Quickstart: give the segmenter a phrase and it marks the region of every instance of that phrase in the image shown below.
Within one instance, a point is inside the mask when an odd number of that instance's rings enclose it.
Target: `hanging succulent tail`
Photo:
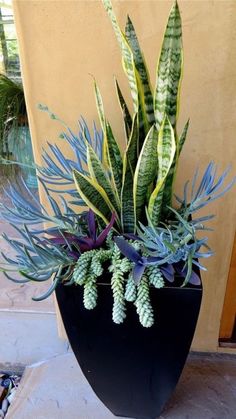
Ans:
[[[87,278],[85,283],[84,286],[84,294],[83,298],[84,306],[86,309],[90,310],[95,308],[97,304],[97,296],[98,296],[96,280],[98,278],[94,275],[92,275],[90,274]]]
[[[137,296],[137,289],[133,279],[133,275],[132,272],[131,272],[126,283],[125,293],[125,297],[126,301],[133,302],[136,300]]]
[[[143,327],[151,327],[154,323],[154,315],[153,310],[150,299],[149,290],[149,286],[148,281],[146,276],[143,276],[138,286],[137,298],[135,303],[137,312],[139,316],[140,323],[141,323]]]

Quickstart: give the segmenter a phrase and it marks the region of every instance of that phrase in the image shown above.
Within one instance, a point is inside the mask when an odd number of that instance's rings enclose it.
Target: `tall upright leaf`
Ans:
[[[111,0],[103,0],[104,7],[110,17],[113,28],[122,52],[122,61],[124,69],[129,81],[131,91],[131,95],[133,100],[134,112],[138,111],[139,102],[138,97],[138,90],[135,71],[135,67],[133,54],[126,39],[119,26],[115,15],[113,9],[112,5]]]
[[[139,118],[140,130],[142,129],[144,133],[142,137],[143,137],[142,142],[144,141],[145,136],[149,130],[150,126],[147,115],[145,107],[145,94],[147,94],[141,81],[140,75],[138,69],[136,68],[134,55],[132,50],[126,37],[121,30],[119,26],[115,15],[112,6],[111,0],[103,0],[103,3],[108,14],[111,20],[113,27],[115,33],[119,44],[121,48],[122,56],[122,61],[125,72],[128,78],[131,92],[131,95],[133,100],[134,112],[139,114]],[[149,101],[146,102],[150,112],[150,98]],[[137,42],[136,45],[136,51],[135,53],[137,57]],[[135,40],[132,41],[134,44]],[[130,37],[132,37],[130,32]],[[145,89],[147,89],[146,85]]]
[[[139,95],[143,95],[139,98],[140,102],[144,102],[143,105],[145,112],[146,118],[151,126],[154,122],[153,96],[150,82],[149,73],[145,63],[145,60],[143,56],[133,24],[129,16],[128,15],[126,24],[125,31],[126,38],[133,53],[135,66],[139,76],[137,80],[140,85],[139,91]]]
[[[119,213],[120,209],[119,201],[119,197],[116,196],[114,187],[112,187],[110,180],[107,175],[107,174],[92,147],[88,144],[87,147],[87,159],[88,167],[90,174],[91,178],[95,180],[102,187],[106,193],[110,201],[117,213]]]
[[[181,135],[180,135],[177,145],[178,152],[178,156],[179,156],[181,152],[186,139],[189,126],[189,120],[188,120],[185,125]]]
[[[103,137],[104,137],[103,141],[103,145],[102,160],[105,165],[108,166],[107,155],[107,147],[106,128],[106,121],[103,103],[101,94],[97,84],[95,80],[94,81],[95,97],[98,114],[102,130],[103,130]]]
[[[143,215],[146,202],[147,202],[147,193],[154,180],[157,173],[158,165],[157,148],[158,136],[158,132],[154,124],[150,129],[143,144],[141,152],[138,160],[137,165],[134,176],[133,193],[134,197],[134,201],[135,213],[136,221],[141,219]]]
[[[125,132],[126,136],[126,140],[128,144],[128,142],[132,128],[132,119],[129,110],[122,93],[117,80],[115,80],[116,90],[118,99],[123,116]]]
[[[155,118],[157,125],[157,129],[159,130],[164,118],[166,113],[174,129],[175,129],[178,112],[180,88],[180,84],[182,75],[183,58],[182,37],[181,18],[177,2],[176,1],[171,10],[167,24],[157,70],[157,77],[154,101]]]
[[[157,226],[160,218],[162,202],[163,198],[163,194],[165,183],[167,177],[174,159],[176,148],[174,131],[172,127],[168,117],[166,115],[159,132],[157,149],[158,151],[158,173],[157,182],[156,186],[149,199],[148,212],[154,226]]]
[[[103,130],[104,138],[104,143],[103,160],[104,164],[108,167],[111,172],[112,177],[114,184],[115,189],[116,187],[116,193],[120,198],[122,183],[122,167],[123,165],[121,153],[118,145],[114,137],[110,124],[106,121],[102,99],[98,86],[95,81],[95,92],[96,102],[100,120],[101,125]]]
[[[127,233],[131,233],[135,232],[135,214],[134,210],[133,189],[133,183],[134,173],[136,166],[138,158],[138,139],[139,135],[138,118],[137,114],[133,118],[132,130],[127,148],[124,155],[123,172],[123,178],[121,196],[121,220],[123,231]]]
[[[98,183],[75,170],[73,173],[75,184],[81,197],[89,207],[93,210],[95,214],[102,218],[105,223],[108,224],[114,210],[104,190]]]
[[[115,188],[116,188],[118,196],[120,197],[122,185],[122,171],[123,165],[121,153],[118,145],[113,134],[110,124],[107,121],[106,126],[106,133],[107,149],[107,153],[109,165],[109,169],[110,169]]]

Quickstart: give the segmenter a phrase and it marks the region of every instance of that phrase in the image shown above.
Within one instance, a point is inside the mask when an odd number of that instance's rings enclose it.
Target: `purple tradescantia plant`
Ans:
[[[57,232],[53,233],[53,237],[49,239],[53,244],[62,245],[67,245],[70,247],[74,245],[79,247],[80,252],[82,253],[89,250],[96,249],[102,246],[113,226],[115,221],[115,213],[113,213],[111,219],[109,223],[99,235],[97,233],[97,226],[95,216],[93,211],[90,208],[86,216],[87,216],[88,234],[87,236],[77,236],[67,232]],[[75,256],[78,254],[76,252]]]
[[[117,245],[124,256],[126,257],[134,263],[133,272],[133,278],[135,283],[138,284],[140,281],[145,271],[146,267],[157,264],[164,278],[169,282],[174,282],[175,274],[177,274],[185,279],[188,274],[188,269],[185,263],[181,261],[176,263],[168,263],[166,262],[162,263],[162,258],[149,256],[144,258],[139,252],[135,250],[133,246],[127,242],[123,237],[117,237],[113,239]],[[193,285],[197,286],[201,284],[201,281],[197,273],[192,270],[189,275],[188,282]]]
[[[139,283],[146,268],[148,266],[155,264],[161,259],[157,257],[150,257],[152,256],[146,257],[142,256],[139,252],[135,250],[133,246],[127,242],[124,238],[120,237],[115,237],[114,240],[116,244],[120,250],[122,254],[134,263],[133,272],[133,278],[135,283],[137,284]],[[161,272],[167,281],[172,282],[174,281],[174,275],[175,271],[172,265],[167,263],[162,264],[164,265],[159,266]]]

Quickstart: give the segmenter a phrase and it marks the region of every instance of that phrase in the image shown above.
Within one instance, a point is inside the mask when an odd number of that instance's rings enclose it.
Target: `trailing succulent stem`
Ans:
[[[113,251],[111,260],[111,264],[108,270],[112,273],[111,282],[111,286],[113,294],[114,301],[112,315],[113,321],[118,324],[123,323],[125,316],[126,318],[125,307],[124,284],[125,280],[124,276],[130,269],[131,264],[129,260],[121,257],[121,253],[118,247],[114,244]]]
[[[161,271],[159,267],[155,265],[148,267],[146,273],[147,273],[150,284],[154,286],[156,288],[160,288],[164,287],[164,280]]]
[[[145,327],[150,327],[153,323],[153,312],[149,296],[149,286],[152,285],[157,288],[164,287],[164,281],[160,269],[155,266],[149,266],[146,271],[139,284],[135,283],[133,275],[133,264],[128,258],[124,257],[116,244],[109,237],[106,242],[111,247],[107,249],[96,249],[83,253],[78,260],[74,270],[73,279],[74,283],[84,287],[84,305],[86,309],[92,309],[96,307],[98,294],[97,289],[97,279],[102,276],[104,270],[103,263],[109,263],[109,271],[111,274],[111,286],[113,297],[113,303],[112,318],[115,324],[122,324],[126,316],[126,302],[133,302],[136,307],[140,322]],[[134,246],[139,249],[138,243],[134,241]]]
[[[153,310],[150,299],[149,289],[149,285],[147,277],[143,275],[143,276],[137,288],[137,298],[135,302],[136,309],[139,316],[140,323],[141,323],[143,327],[151,327],[154,323],[154,315]]]
[[[84,299],[83,297],[84,307],[89,310],[90,310],[96,307],[97,303],[97,296],[98,296],[96,283],[97,277],[93,274],[90,273],[87,277],[86,281],[84,285]]]
[[[125,297],[126,301],[133,302],[136,300],[137,292],[137,288],[133,278],[133,276],[131,272],[128,277],[128,279],[126,283],[125,293]]]

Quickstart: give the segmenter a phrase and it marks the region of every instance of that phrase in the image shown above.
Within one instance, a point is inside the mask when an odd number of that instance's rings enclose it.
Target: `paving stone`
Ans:
[[[48,361],[27,367],[14,400],[7,413],[6,419],[97,419],[114,419],[114,415],[105,407],[92,390],[83,375],[72,353],[56,357]]]
[[[106,409],[93,392],[83,375],[72,353],[68,353],[53,358],[47,361],[27,367],[13,402],[5,419],[114,419],[113,415]],[[165,411],[159,419],[236,419],[236,357],[228,356],[190,355],[182,376],[176,390]]]
[[[236,356],[214,354],[210,355],[206,354],[191,354],[186,365],[179,383],[173,396],[166,408],[165,412],[161,415],[160,419],[236,419]]]
[[[0,357],[1,364],[5,364],[7,369],[13,364],[29,365],[35,362],[41,361],[55,355],[67,352],[68,348],[68,343],[58,338],[56,318],[56,314],[40,313],[27,313],[10,311],[12,312],[0,312],[0,326],[1,334]]]

